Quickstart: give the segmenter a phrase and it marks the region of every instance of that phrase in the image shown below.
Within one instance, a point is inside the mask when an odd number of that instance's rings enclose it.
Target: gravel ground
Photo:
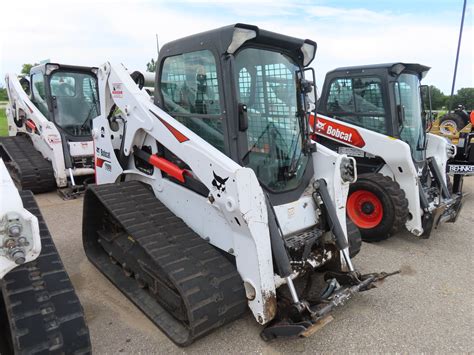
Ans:
[[[178,348],[106,279],[87,260],[82,249],[81,236],[82,200],[62,201],[56,193],[38,195],[37,199],[67,269],[84,307],[91,334],[94,353],[261,353],[266,354],[304,352],[430,352],[445,353],[474,351],[474,316],[473,255],[474,216],[471,212],[474,208],[474,177],[466,180],[464,191],[472,194],[466,197],[463,210],[456,224],[444,224],[434,231],[429,240],[420,240],[406,232],[378,244],[364,244],[361,252],[355,259],[355,265],[363,272],[402,270],[401,274],[387,279],[379,288],[359,295],[334,313],[335,320],[308,339],[280,340],[266,344],[259,337],[260,327],[249,312],[241,319],[216,331],[187,348]]]

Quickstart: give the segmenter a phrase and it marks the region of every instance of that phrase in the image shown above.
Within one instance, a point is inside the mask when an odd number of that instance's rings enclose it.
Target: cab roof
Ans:
[[[53,71],[58,70],[66,70],[78,72],[91,72],[95,75],[97,74],[98,68],[96,67],[77,66],[73,65],[54,63],[43,63],[38,65],[31,68],[29,74],[31,75],[39,72],[48,75]],[[48,74],[48,68],[52,68]]]
[[[305,66],[310,64],[314,58],[317,46],[315,42],[308,39],[302,39],[264,30],[253,25],[239,23],[188,36],[168,43],[163,46],[160,51],[160,57],[176,55],[196,50],[200,47],[205,48],[214,47],[219,54],[231,54],[235,51],[230,50],[231,48],[236,50],[244,44],[250,46],[253,44],[257,44],[261,46],[276,47],[281,49],[298,61],[300,65]],[[235,40],[235,35],[239,30],[255,32],[255,36],[247,39],[236,47],[231,45]],[[314,52],[308,54],[303,51],[303,46],[305,43],[314,47]]]
[[[393,63],[388,63],[357,66],[340,67],[328,72],[328,74],[338,72],[346,72],[350,73],[361,72],[367,72],[373,70],[386,70],[392,74],[397,76],[403,73],[413,73],[419,75],[420,79],[424,77],[431,68],[427,66],[416,63],[410,63],[397,62]]]

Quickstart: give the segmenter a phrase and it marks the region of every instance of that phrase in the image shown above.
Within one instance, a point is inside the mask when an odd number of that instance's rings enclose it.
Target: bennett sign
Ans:
[[[365,142],[359,133],[355,128],[349,127],[340,123],[331,121],[321,116],[317,116],[316,127],[316,133],[341,142],[360,148],[365,146]]]

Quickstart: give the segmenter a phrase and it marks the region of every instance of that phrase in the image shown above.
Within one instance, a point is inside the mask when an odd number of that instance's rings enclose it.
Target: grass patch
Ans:
[[[0,108],[0,136],[6,136],[8,135],[8,131],[6,115],[5,108]]]

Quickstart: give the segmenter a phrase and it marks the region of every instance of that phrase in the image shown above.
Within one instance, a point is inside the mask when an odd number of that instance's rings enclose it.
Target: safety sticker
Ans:
[[[48,135],[47,138],[48,143],[53,144],[57,144],[61,143],[61,140],[59,136],[57,135]]]
[[[115,98],[122,98],[123,96],[122,83],[113,83],[112,86],[112,96]]]

